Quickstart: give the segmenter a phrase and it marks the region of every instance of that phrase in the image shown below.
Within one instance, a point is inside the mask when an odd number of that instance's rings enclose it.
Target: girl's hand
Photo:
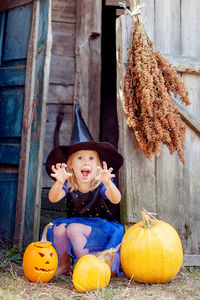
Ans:
[[[63,183],[70,177],[72,176],[72,173],[67,172],[66,169],[67,165],[64,163],[60,164],[62,163],[57,163],[55,167],[53,164],[51,168],[53,172],[52,174],[51,172],[51,176],[55,178],[58,182]]]
[[[99,165],[97,168],[98,174],[96,177],[96,180],[101,182],[105,185],[110,184],[108,183],[112,180],[110,179],[115,177],[115,175],[113,174],[111,174],[113,170],[113,168],[111,168],[107,169],[107,164],[104,160],[103,162],[103,167],[102,169]]]

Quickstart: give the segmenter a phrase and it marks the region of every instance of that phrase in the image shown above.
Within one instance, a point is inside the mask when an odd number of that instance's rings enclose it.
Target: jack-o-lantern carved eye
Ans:
[[[41,257],[45,257],[43,256],[46,255],[40,252],[38,252]]]
[[[50,256],[53,257],[53,252],[52,253],[51,251]]]

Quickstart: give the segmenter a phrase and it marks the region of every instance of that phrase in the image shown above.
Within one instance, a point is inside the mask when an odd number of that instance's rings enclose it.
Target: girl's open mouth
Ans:
[[[84,177],[88,177],[89,173],[90,175],[90,170],[81,170],[81,172],[83,176]]]

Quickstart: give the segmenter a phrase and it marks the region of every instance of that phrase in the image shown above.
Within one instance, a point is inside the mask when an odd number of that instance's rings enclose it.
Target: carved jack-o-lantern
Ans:
[[[57,254],[53,246],[52,247],[52,243],[47,241],[46,238],[47,229],[53,225],[50,223],[45,227],[42,239],[41,241],[31,243],[26,249],[24,254],[23,261],[23,270],[25,275],[30,281],[35,282],[41,281],[44,282],[49,282],[53,277],[56,271],[58,263],[58,259]]]

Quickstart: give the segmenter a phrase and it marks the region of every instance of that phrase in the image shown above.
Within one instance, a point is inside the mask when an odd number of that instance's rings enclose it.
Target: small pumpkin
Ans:
[[[58,264],[58,259],[57,254],[51,242],[47,241],[46,237],[47,231],[52,225],[52,222],[45,227],[41,241],[34,242],[30,244],[29,244],[24,253],[23,260],[23,270],[26,277],[32,282],[39,282],[37,281],[45,282],[49,282],[53,277],[56,271]]]
[[[73,284],[76,290],[83,293],[87,291],[93,290],[106,287],[109,284],[111,276],[111,269],[109,263],[109,253],[111,252],[105,250],[98,257],[92,254],[89,254],[84,256],[80,258],[75,266],[73,273],[72,280],[73,280]],[[110,260],[111,262],[111,257]]]
[[[137,223],[128,229],[125,234],[122,241],[120,257],[123,270],[128,277],[138,282],[157,283],[163,283],[171,280],[179,272],[183,259],[183,253],[181,241],[177,232],[171,225],[161,220],[152,219],[149,213],[141,211],[143,221]]]

